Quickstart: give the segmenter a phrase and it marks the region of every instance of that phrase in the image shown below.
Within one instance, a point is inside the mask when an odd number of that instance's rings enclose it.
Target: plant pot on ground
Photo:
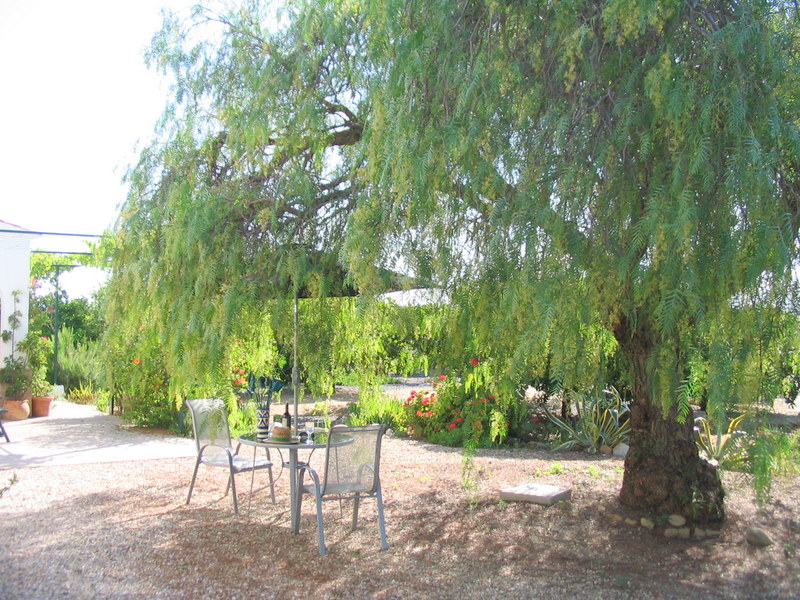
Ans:
[[[31,403],[32,417],[44,417],[49,416],[50,408],[53,398],[53,386],[46,379],[48,359],[52,351],[52,343],[49,338],[36,335],[28,335],[19,345],[21,350],[25,352],[30,375],[29,384],[32,397]]]
[[[30,394],[30,378],[26,363],[23,359],[10,357],[6,357],[5,364],[0,370],[0,381],[3,388],[3,406],[8,412],[3,414],[4,420],[13,421],[27,419],[30,413],[30,406],[29,402]]]

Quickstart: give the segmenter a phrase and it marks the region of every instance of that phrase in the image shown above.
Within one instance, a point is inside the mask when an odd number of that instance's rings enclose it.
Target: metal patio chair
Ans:
[[[248,458],[238,454],[240,443],[234,451],[232,446],[226,407],[222,399],[196,399],[187,401],[191,416],[197,453],[197,457],[186,504],[190,502],[198,470],[201,464],[228,469],[229,473],[226,495],[230,489],[233,497],[234,511],[238,516],[238,502],[235,484],[235,474],[264,469],[268,470],[272,503],[275,503],[274,483],[271,462],[268,450],[265,457]],[[251,476],[250,498],[252,496],[253,480]]]
[[[321,477],[313,468],[306,464],[300,465],[298,504],[302,503],[302,496],[306,494],[313,495],[316,505],[318,541],[320,555],[328,553],[325,545],[322,501],[352,499],[354,503],[352,522],[352,530],[356,529],[360,502],[363,497],[370,497],[376,499],[379,530],[382,550],[389,549],[385,530],[384,511],[379,471],[381,443],[385,428],[380,424],[360,427],[335,426],[330,431],[328,438],[323,471]],[[313,482],[304,486],[303,478],[307,471]]]
[[[5,438],[6,442],[10,442],[9,438],[5,429],[2,418],[4,413],[9,412],[5,409],[0,407],[0,434]]]

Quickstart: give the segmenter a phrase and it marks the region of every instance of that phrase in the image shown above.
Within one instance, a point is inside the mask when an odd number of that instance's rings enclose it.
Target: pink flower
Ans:
[[[478,359],[472,358],[471,360],[470,358],[470,363],[474,366],[476,366],[480,364]]]

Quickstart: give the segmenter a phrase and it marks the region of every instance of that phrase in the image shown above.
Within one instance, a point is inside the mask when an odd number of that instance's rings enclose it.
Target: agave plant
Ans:
[[[719,432],[714,433],[708,420],[704,417],[695,418],[695,427],[697,431],[697,437],[696,442],[702,456],[711,463],[726,468],[734,468],[740,466],[748,457],[747,447],[743,442],[747,434],[739,428],[747,415],[743,414],[730,420],[724,433]]]
[[[574,422],[560,418],[546,410],[547,417],[567,436],[567,440],[553,448],[554,451],[573,448],[579,446],[584,448],[591,453],[597,453],[602,446],[614,447],[621,442],[627,441],[630,435],[629,408],[615,388],[605,389],[605,396],[594,396],[578,395],[576,403],[578,410],[578,416]]]

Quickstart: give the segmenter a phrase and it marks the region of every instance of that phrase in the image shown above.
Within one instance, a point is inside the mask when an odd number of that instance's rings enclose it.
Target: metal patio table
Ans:
[[[327,447],[327,437],[326,433],[316,434],[318,438],[313,442],[277,442],[269,440],[258,441],[256,433],[248,433],[237,438],[242,444],[254,447],[254,461],[256,455],[255,450],[259,448],[268,449],[287,450],[289,455],[290,501],[291,507],[291,529],[293,534],[299,534],[300,516],[300,506],[301,492],[299,488],[298,474],[300,462],[297,457],[300,450],[308,450],[312,452],[317,449],[323,449]],[[331,445],[331,447],[339,447],[353,443],[353,439],[349,438]],[[324,439],[318,439],[323,435]]]

